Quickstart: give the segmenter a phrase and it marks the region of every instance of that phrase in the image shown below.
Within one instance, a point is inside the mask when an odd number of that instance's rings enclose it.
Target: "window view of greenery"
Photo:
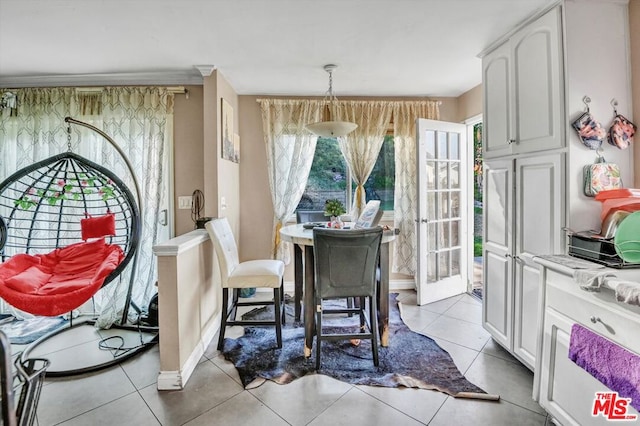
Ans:
[[[473,127],[474,151],[474,226],[474,257],[482,256],[482,226],[483,204],[482,186],[483,180],[482,169],[482,130],[483,128],[482,123],[478,123]]]
[[[326,199],[336,198],[343,202],[348,209],[348,200],[352,200],[352,195],[355,191],[355,184],[346,185],[351,181],[347,166],[339,147],[337,139],[319,137],[317,143],[314,158],[306,188],[296,210],[323,210]],[[393,210],[395,170],[393,136],[386,136],[378,158],[370,176],[365,184],[366,200],[380,200],[383,210]]]

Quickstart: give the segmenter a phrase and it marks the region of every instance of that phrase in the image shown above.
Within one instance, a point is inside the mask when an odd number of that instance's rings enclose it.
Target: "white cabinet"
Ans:
[[[598,293],[582,291],[572,278],[573,270],[545,260],[536,260],[543,265],[542,273],[543,285],[540,297],[542,306],[541,313],[542,321],[539,325],[540,359],[534,375],[534,397],[555,419],[557,423],[566,426],[570,425],[583,426],[609,424],[602,415],[595,417],[591,415],[596,392],[609,392],[608,388],[568,358],[572,325],[577,323],[635,353],[640,353],[640,307],[620,303],[615,301],[614,291],[604,289]],[[629,279],[638,278],[636,271],[610,271],[622,278],[625,273]],[[629,406],[628,414],[639,415],[636,410]]]
[[[561,82],[563,77],[560,14],[560,8],[555,8],[517,31],[505,42],[483,58],[484,118],[484,131],[485,135],[484,158],[548,150],[563,147],[563,95]]]
[[[483,326],[492,334],[493,338],[531,369],[535,366],[536,344],[537,300],[540,282],[539,267],[531,261],[535,255],[562,251],[561,231],[563,220],[562,186],[563,182],[563,153],[556,153],[518,158],[494,159],[485,162],[485,192],[484,197],[485,215],[483,315]]]
[[[482,53],[484,107],[483,120],[485,173],[484,178],[484,292],[483,324],[494,339],[530,368],[534,368],[537,343],[531,332],[535,325],[539,272],[530,259],[532,255],[566,253],[565,227],[577,230],[600,229],[600,204],[582,193],[583,166],[594,162],[595,154],[581,143],[570,123],[584,111],[583,96],[591,96],[591,113],[606,126],[614,113],[609,102],[614,98],[619,102],[618,112],[631,111],[628,48],[628,6],[625,2],[613,1],[560,1],[556,6],[533,17],[496,42]],[[623,182],[633,182],[633,154],[627,150],[620,150],[605,143],[603,147],[606,160],[620,165]],[[598,52],[598,61],[587,60],[592,52]],[[596,26],[585,25],[585,22],[599,22]]]

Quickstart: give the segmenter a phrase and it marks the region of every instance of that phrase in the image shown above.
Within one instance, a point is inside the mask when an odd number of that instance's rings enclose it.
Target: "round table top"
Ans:
[[[313,246],[313,229],[305,229],[302,224],[295,224],[282,227],[280,230],[281,240],[300,245]],[[386,230],[383,232],[382,243],[387,243],[392,241],[396,238],[393,230]],[[346,226],[350,225],[348,222]]]

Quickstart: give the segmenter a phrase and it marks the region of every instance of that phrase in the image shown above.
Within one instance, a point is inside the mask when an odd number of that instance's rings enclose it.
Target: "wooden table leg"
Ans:
[[[314,255],[313,246],[305,246],[305,260],[304,299],[304,318],[305,340],[304,356],[308,359],[311,355],[313,346],[313,340],[315,333],[315,315],[314,308],[315,304],[314,299]]]
[[[386,347],[389,345],[389,275],[390,271],[389,260],[389,243],[382,243],[380,251],[380,282],[378,306],[379,306],[379,324],[380,340],[381,346]]]
[[[298,322],[300,321],[301,313],[301,303],[303,291],[303,269],[302,248],[298,244],[294,244],[294,281],[295,285],[294,290],[294,307],[295,321]]]

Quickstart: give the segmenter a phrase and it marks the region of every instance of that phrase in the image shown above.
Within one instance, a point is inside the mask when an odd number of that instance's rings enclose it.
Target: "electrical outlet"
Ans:
[[[178,209],[191,209],[192,207],[192,197],[190,196],[179,196],[178,199]]]

